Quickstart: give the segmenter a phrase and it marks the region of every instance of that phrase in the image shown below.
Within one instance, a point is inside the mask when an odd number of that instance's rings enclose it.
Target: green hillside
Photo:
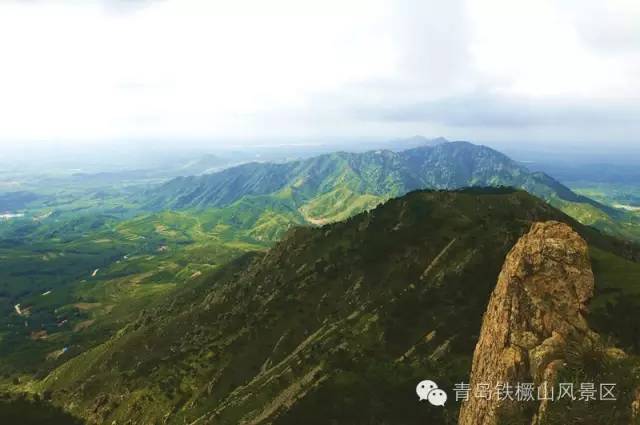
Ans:
[[[420,189],[455,189],[465,187],[508,186],[523,189],[545,200],[585,224],[592,225],[616,236],[639,239],[637,216],[604,205],[576,193],[544,173],[533,173],[501,153],[487,147],[464,142],[452,142],[395,152],[385,150],[360,153],[333,153],[304,160],[284,163],[250,163],[205,176],[178,178],[146,193],[146,206],[156,210],[171,209],[187,209],[224,208],[234,204],[234,213],[243,214],[244,208],[238,210],[238,202],[246,198],[269,196],[279,200],[278,208],[264,207],[269,210],[271,223],[287,222],[295,215],[294,222],[304,221],[314,224],[322,224],[343,219],[370,208],[392,197]],[[258,227],[257,232],[264,238],[269,238],[273,229],[263,233]],[[281,208],[289,210],[284,217],[279,213]],[[252,227],[257,224],[244,222]],[[296,209],[302,217],[295,214]]]
[[[198,215],[182,211],[147,214],[124,220],[109,216],[80,214],[68,216],[64,219],[46,219],[37,223],[30,220],[4,227],[0,247],[0,376],[8,381],[44,375],[61,363],[103,341],[132,320],[146,304],[164,296],[177,285],[187,284],[201,275],[210,272],[247,251],[264,249],[265,245],[255,243],[256,237],[237,230],[242,222],[228,221],[218,210]],[[262,220],[265,233],[269,226],[259,208],[254,208],[256,221]],[[269,234],[274,238],[287,226],[280,222],[276,230]]]
[[[640,276],[638,248],[600,234],[525,192],[506,189],[471,189],[460,192],[414,192],[344,221],[317,228],[295,228],[266,253],[250,253],[151,302],[112,338],[64,363],[43,380],[18,386],[31,391],[47,392],[55,403],[94,423],[122,423],[309,424],[390,424],[457,423],[457,405],[451,400],[447,409],[433,409],[415,402],[415,383],[428,377],[447,388],[466,380],[484,309],[508,250],[534,221],[554,219],[569,223],[587,240],[593,252],[598,294],[592,315],[602,333],[626,348],[632,348],[633,336],[617,335],[610,307],[612,292],[640,306],[638,290],[631,284],[613,282],[623,263],[633,265],[625,280],[631,282]]]

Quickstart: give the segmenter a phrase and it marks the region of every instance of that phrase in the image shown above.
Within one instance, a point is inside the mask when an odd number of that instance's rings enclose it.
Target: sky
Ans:
[[[0,148],[67,145],[87,147],[118,142],[136,144],[159,143],[212,146],[395,139],[416,134],[525,146],[632,147],[640,145],[640,5],[637,0],[248,0],[81,0],[73,1],[5,0],[0,3]]]

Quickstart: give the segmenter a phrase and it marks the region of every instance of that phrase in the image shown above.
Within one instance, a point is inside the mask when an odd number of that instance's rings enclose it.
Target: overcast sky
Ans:
[[[186,143],[237,144],[397,138],[417,134],[483,142],[638,146],[640,128],[640,0],[245,0],[73,1],[3,0],[0,4],[0,145],[71,143],[88,145],[123,140],[177,140]]]

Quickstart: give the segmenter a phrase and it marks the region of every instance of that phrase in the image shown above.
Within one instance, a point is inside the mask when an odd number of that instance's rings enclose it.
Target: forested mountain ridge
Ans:
[[[617,287],[610,279],[619,262],[628,262],[628,277],[638,276],[638,248],[600,234],[525,192],[506,189],[469,189],[458,192],[413,192],[344,221],[317,228],[295,228],[269,251],[248,255],[181,288],[161,302],[149,305],[134,321],[104,343],[68,361],[33,387],[50,394],[54,402],[94,423],[131,423],[303,424],[385,424],[457,423],[457,404],[451,401],[445,409],[431,409],[415,402],[414,384],[427,376],[446,388],[468,379],[471,357],[486,305],[507,252],[535,221],[556,220],[570,224],[589,243],[597,289],[592,316],[598,330],[626,348],[633,343],[626,335],[618,335],[606,303],[619,302],[615,295],[638,300],[633,288]]]
[[[239,214],[256,204],[258,208],[269,198],[272,210],[297,224],[305,222],[320,224],[344,219],[356,213],[370,208],[387,199],[419,189],[455,189],[464,187],[507,186],[523,189],[547,201],[585,224],[593,225],[612,234],[628,237],[634,232],[624,225],[624,213],[577,194],[548,175],[538,172],[531,172],[521,164],[491,148],[466,142],[450,142],[429,146],[424,146],[399,152],[380,150],[361,153],[338,152],[286,163],[249,163],[208,175],[176,178],[146,193],[146,205],[154,210],[224,208],[236,209]]]

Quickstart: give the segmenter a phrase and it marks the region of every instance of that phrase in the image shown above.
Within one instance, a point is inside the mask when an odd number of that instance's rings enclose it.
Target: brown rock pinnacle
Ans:
[[[468,400],[461,406],[459,425],[496,425],[500,409],[518,401],[499,400],[495,393],[496,384],[510,384],[513,388],[519,383],[531,382],[535,384],[534,399],[540,385],[553,385],[556,370],[562,364],[564,348],[568,338],[591,338],[592,334],[583,316],[588,301],[593,295],[594,281],[589,259],[587,245],[581,237],[566,224],[551,221],[533,224],[529,232],[518,240],[507,256],[484,316],[480,336],[474,353],[470,383],[471,392]],[[474,397],[478,384],[487,384],[493,393],[490,399]],[[538,401],[538,413],[530,420],[535,424],[544,413],[546,404]]]

